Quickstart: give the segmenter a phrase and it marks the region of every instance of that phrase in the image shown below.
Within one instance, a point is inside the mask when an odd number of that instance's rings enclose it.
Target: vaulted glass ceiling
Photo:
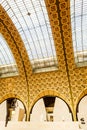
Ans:
[[[32,66],[33,72],[37,72],[50,71],[57,69],[58,65],[56,55],[52,33],[50,24],[47,12],[46,7],[44,0],[8,0],[1,0],[1,4],[4,8],[12,20],[18,31],[24,43],[26,49]]]
[[[2,34],[0,34],[0,78],[5,77],[13,76],[18,75],[18,71],[16,63],[12,53],[7,43]]]
[[[71,12],[71,19],[72,31],[72,35],[74,50],[75,61],[77,64],[77,66],[83,66],[87,65],[87,0],[70,0]]]

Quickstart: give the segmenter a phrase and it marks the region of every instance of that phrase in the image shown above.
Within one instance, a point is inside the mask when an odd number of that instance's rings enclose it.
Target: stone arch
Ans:
[[[53,96],[54,98],[54,96],[59,98],[64,101],[69,109],[70,113],[71,111],[72,116],[72,120],[74,120],[73,117],[73,113],[71,108],[69,104],[65,101],[63,96],[60,96],[60,94],[58,94],[58,92],[51,90],[47,90],[42,92],[41,92],[35,99],[31,106],[29,113],[29,121],[30,119],[30,112],[32,111],[33,107],[37,101],[43,97],[48,96]]]
[[[26,116],[26,121],[28,116],[27,113],[27,106],[24,101],[22,97],[19,96],[12,93],[8,93],[10,94],[7,94],[3,96],[2,97],[0,100],[0,104],[6,100],[7,99],[11,98],[15,98],[22,102],[23,105],[25,110]]]

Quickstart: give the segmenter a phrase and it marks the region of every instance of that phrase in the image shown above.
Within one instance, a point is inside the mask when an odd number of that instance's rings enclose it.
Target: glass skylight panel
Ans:
[[[18,71],[17,66],[15,62],[14,58],[10,49],[6,41],[2,35],[1,33],[0,36],[0,78],[5,77],[14,76],[18,75]]]
[[[5,0],[1,0],[1,2],[0,2],[4,8],[7,12],[10,17],[15,25],[24,43],[26,49],[29,56],[30,61],[32,66],[33,71],[36,72],[48,71],[55,70],[58,68],[58,64],[55,50],[53,36],[52,38],[52,33],[50,24],[46,7],[44,0],[19,0],[9,0],[11,1]],[[50,62],[54,63],[52,64],[52,66]],[[37,66],[36,64],[38,64],[38,68]],[[8,8],[6,6],[7,4]],[[42,65],[43,63],[43,67]],[[49,63],[49,67],[48,65]]]
[[[71,17],[72,33],[73,46],[74,50],[75,61],[78,67],[79,66],[87,66],[87,0],[70,0]]]

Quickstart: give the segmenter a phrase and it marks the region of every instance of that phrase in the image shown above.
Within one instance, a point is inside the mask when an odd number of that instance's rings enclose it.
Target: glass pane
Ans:
[[[6,41],[2,35],[1,33],[0,36],[0,78],[5,77],[13,76],[18,75],[18,71],[16,63],[11,51]]]
[[[79,66],[83,66],[87,65],[87,34],[86,36],[87,32],[87,1],[85,0],[75,0],[77,1],[73,0],[70,0],[71,17],[72,33],[73,46],[74,50],[75,61],[78,67]]]
[[[1,0],[0,3],[7,12],[10,17],[15,25],[23,41],[28,54],[29,58],[31,62],[33,71],[36,71],[38,68],[40,73],[40,71],[46,71],[53,70],[50,68],[54,68],[56,69],[58,68],[58,64],[55,50],[53,36],[52,38],[52,33],[50,24],[46,8],[44,0],[20,0],[12,1],[14,0],[7,1],[9,0]],[[49,65],[49,66],[44,63],[45,60]],[[36,61],[38,65],[39,63],[39,67],[36,66]],[[50,64],[50,62],[53,62],[53,65]],[[56,59],[56,63],[55,65],[55,61]],[[43,68],[42,66],[43,63]]]

